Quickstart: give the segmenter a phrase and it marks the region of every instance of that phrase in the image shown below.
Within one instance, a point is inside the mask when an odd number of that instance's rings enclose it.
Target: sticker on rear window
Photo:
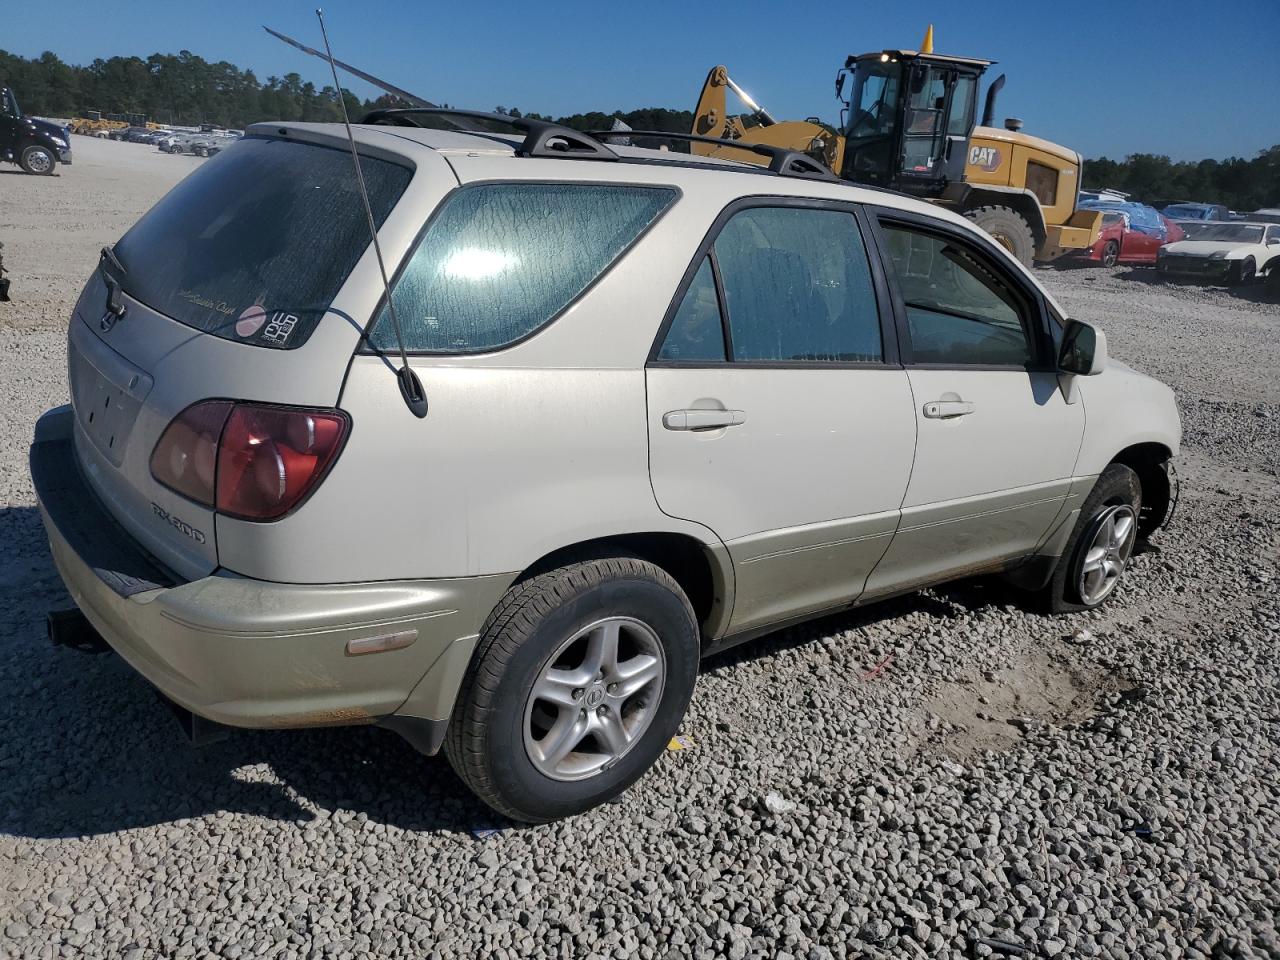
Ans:
[[[260,305],[255,304],[244,310],[240,315],[235,325],[236,334],[243,338],[250,338],[259,331],[266,319],[266,313]]]
[[[262,333],[262,340],[282,347],[287,341],[298,322],[299,317],[280,311],[273,314]]]

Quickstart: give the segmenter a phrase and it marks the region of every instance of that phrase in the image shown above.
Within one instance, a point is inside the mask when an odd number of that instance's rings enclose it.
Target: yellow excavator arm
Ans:
[[[696,106],[691,133],[701,136],[783,147],[804,153],[824,163],[833,170],[838,170],[843,151],[843,138],[821,124],[810,121],[777,121],[732,79],[723,65],[716,65],[707,75]],[[696,142],[691,145],[693,153],[767,166],[769,158],[747,151]],[[745,114],[728,114],[727,95],[731,90],[747,109]],[[751,124],[744,121],[744,115]]]

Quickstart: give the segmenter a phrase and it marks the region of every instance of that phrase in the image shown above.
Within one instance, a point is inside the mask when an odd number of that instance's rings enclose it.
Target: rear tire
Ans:
[[[995,240],[1028,268],[1032,266],[1035,250],[1035,241],[1030,225],[1022,216],[1010,208],[1001,206],[983,206],[967,211],[964,215],[975,224],[990,234]]]
[[[47,147],[40,145],[30,145],[23,150],[20,156],[20,165],[26,173],[36,175],[51,175],[54,171],[57,161],[52,151]]]
[[[1140,481],[1136,473],[1126,465],[1113,463],[1102,472],[1081,508],[1077,522],[1048,584],[1043,588],[1042,599],[1050,613],[1067,613],[1099,608],[1113,593],[1126,568],[1136,542],[1142,502]],[[1085,568],[1095,562],[1118,565],[1113,577],[1109,571],[1103,573],[1103,582],[1093,573],[1087,574]],[[1109,537],[1104,528],[1110,518],[1118,537]],[[1118,529],[1119,525],[1127,522],[1128,526],[1123,532]]]
[[[455,771],[479,798],[502,815],[524,822],[544,822],[580,813],[620,795],[650,768],[678,729],[694,689],[700,653],[698,624],[689,601],[675,580],[653,564],[629,556],[584,561],[557,568],[512,586],[490,615],[460,689],[446,737],[445,752]],[[631,695],[624,687],[642,659],[655,676]],[[595,659],[614,623],[614,656]],[[564,730],[565,754],[554,749],[558,730]],[[547,689],[564,700],[541,696]],[[564,680],[582,671],[584,679]],[[620,726],[628,736],[617,739]]]

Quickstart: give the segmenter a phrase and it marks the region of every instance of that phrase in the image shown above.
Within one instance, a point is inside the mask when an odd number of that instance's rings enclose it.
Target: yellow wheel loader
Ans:
[[[70,124],[73,133],[90,136],[106,136],[111,130],[122,129],[128,126],[127,122],[103,117],[100,111],[93,110],[87,112],[86,116],[74,118]]]
[[[836,80],[836,95],[843,103],[839,131],[814,119],[778,122],[731,79],[723,65],[710,70],[696,109],[692,133],[701,136],[786,147],[818,158],[845,180],[897,190],[948,206],[984,228],[1023,263],[1052,260],[1072,250],[1090,247],[1097,238],[1102,214],[1076,209],[1083,161],[1077,151],[1022,133],[1020,120],[1005,120],[1005,129],[992,128],[995,99],[1004,82],[1003,74],[988,87],[981,125],[975,123],[979,79],[993,61],[934,54],[931,26],[921,50],[884,50],[848,57]],[[760,155],[724,146],[695,142],[693,152],[761,163]],[[727,114],[727,92],[732,91],[748,109],[744,116]]]

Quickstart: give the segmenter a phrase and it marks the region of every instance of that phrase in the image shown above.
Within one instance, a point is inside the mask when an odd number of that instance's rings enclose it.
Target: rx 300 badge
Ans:
[[[203,532],[170,513],[154,502],[150,502],[151,506],[155,515],[187,537],[200,544],[206,543],[206,537]]]

